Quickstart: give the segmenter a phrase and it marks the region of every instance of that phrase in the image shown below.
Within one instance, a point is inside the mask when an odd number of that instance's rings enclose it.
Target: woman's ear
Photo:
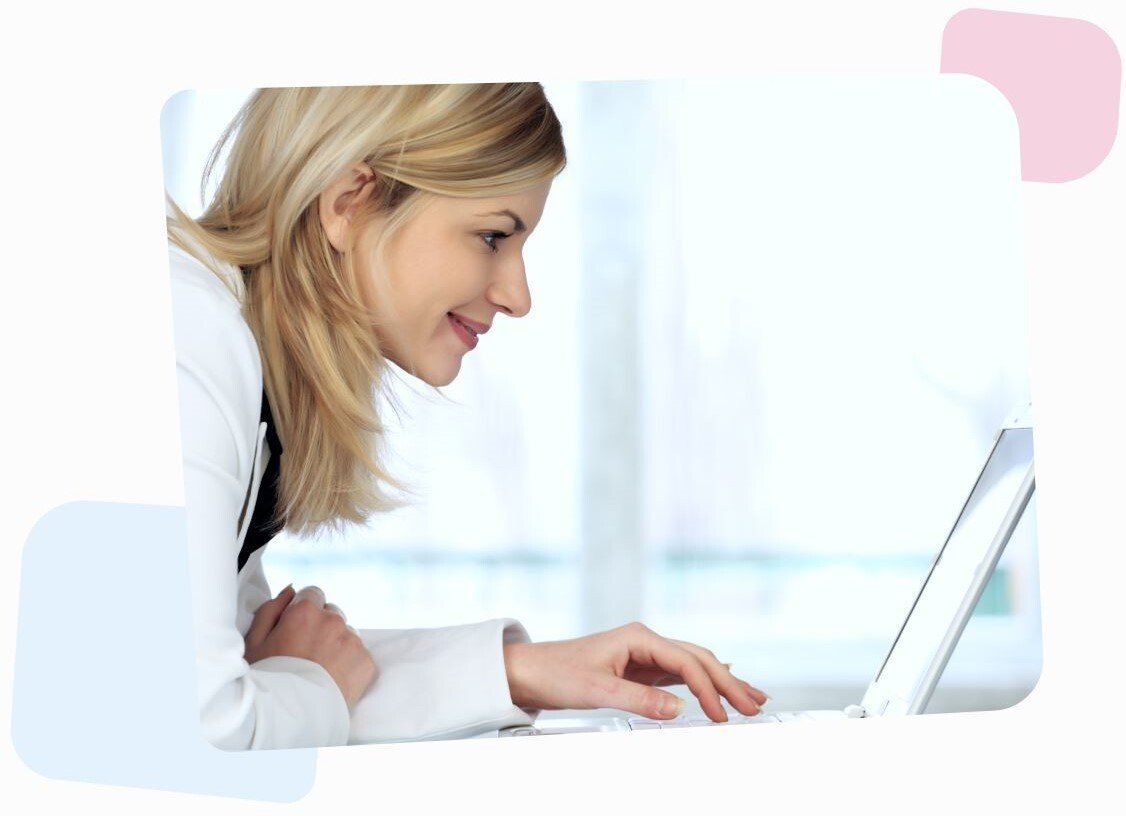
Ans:
[[[360,207],[372,192],[375,185],[375,174],[369,166],[363,163],[356,163],[334,178],[319,196],[318,202],[321,225],[334,249],[342,253],[349,249],[349,235],[353,220]]]

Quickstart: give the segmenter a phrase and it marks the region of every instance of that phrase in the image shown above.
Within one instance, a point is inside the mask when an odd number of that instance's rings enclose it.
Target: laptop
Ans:
[[[671,720],[656,720],[639,717],[586,717],[547,719],[532,726],[516,726],[489,733],[498,736],[528,736],[595,731],[627,731],[858,717],[922,714],[971,615],[1035,489],[1033,461],[1031,404],[1016,410],[1001,426],[971,489],[933,563],[886,656],[860,701],[842,710],[762,713],[751,717],[735,714],[725,723],[716,723],[707,718],[684,716]]]

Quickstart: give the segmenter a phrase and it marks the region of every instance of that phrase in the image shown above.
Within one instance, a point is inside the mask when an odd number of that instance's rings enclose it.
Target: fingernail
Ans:
[[[685,705],[685,701],[681,698],[670,695],[664,697],[661,703],[660,710],[661,716],[670,717],[677,717],[683,712]]]
[[[730,671],[732,667],[733,663],[723,663],[724,667]]]

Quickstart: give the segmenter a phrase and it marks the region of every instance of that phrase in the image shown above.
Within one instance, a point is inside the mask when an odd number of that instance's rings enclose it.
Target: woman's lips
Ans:
[[[449,312],[447,316],[455,334],[471,349],[475,348],[478,342],[477,332],[472,328],[470,322],[459,317]]]
[[[466,316],[452,312],[447,313],[451,315],[459,320],[476,334],[480,335],[485,333],[489,330],[491,326],[468,318]]]

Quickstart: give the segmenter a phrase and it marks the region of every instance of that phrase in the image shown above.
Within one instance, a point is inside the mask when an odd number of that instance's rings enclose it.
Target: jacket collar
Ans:
[[[260,420],[267,423],[266,437],[272,454],[280,457],[283,451],[283,447],[276,430],[271,408],[265,388],[262,393],[262,403]]]

